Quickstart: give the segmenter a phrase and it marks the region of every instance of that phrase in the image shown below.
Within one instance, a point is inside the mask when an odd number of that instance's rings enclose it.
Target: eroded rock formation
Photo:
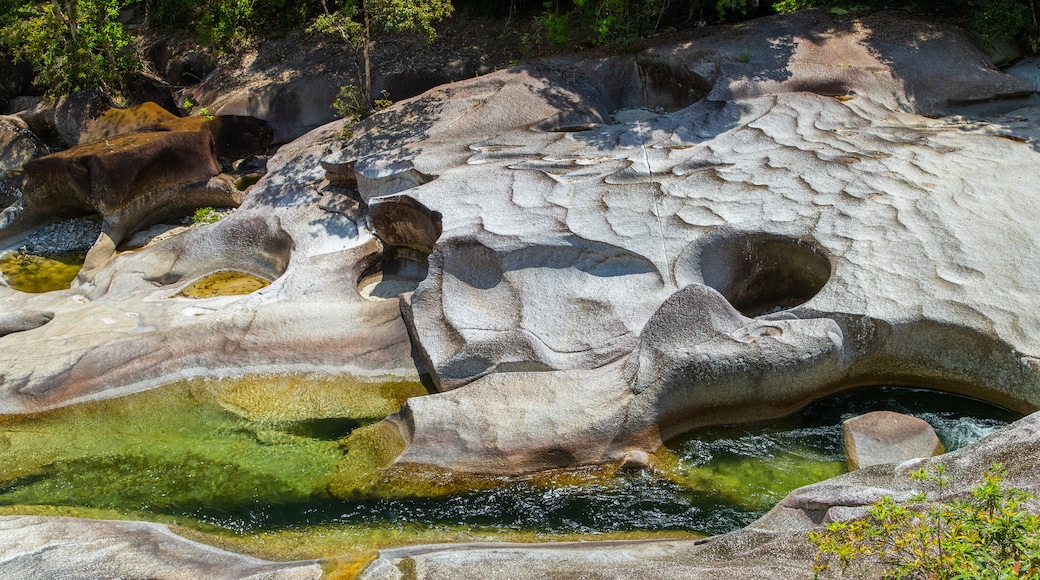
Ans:
[[[99,264],[71,290],[29,297],[0,286],[0,318],[12,331],[0,339],[0,412],[28,412],[145,388],[186,376],[294,370],[405,378],[428,372],[437,393],[411,400],[382,426],[402,439],[396,463],[480,474],[517,474],[548,468],[645,461],[665,440],[695,427],[782,417],[824,395],[859,386],[889,384],[928,387],[975,396],[1027,413],[1040,408],[1040,270],[1030,267],[1040,240],[1035,178],[1040,168],[1036,83],[999,72],[957,31],[883,13],[847,20],[813,13],[755,21],[731,32],[634,56],[592,61],[569,58],[509,69],[435,89],[368,118],[344,141],[341,122],[324,126],[281,148],[237,211],[218,224],[197,228]],[[803,531],[832,515],[819,487],[794,494],[759,524],[681,559],[688,544],[639,548],[640,559],[659,547],[674,577],[712,576],[736,552],[769,577],[787,576],[807,559]],[[254,294],[193,301],[178,294],[190,282],[220,269],[237,269],[272,282]],[[891,474],[891,466],[846,475],[849,486]],[[530,551],[502,561],[541,577]],[[834,507],[863,506],[877,494],[871,491],[834,503]],[[394,563],[380,562],[370,576],[393,578]],[[440,571],[436,552],[408,557]],[[1001,437],[1030,436],[1032,418]],[[617,568],[617,576],[638,575],[642,562]],[[941,462],[974,457],[972,447]],[[465,553],[444,566],[466,565]]]

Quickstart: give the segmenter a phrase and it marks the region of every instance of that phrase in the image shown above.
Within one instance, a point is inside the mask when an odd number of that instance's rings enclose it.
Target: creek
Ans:
[[[701,430],[666,445],[672,467],[664,472],[639,471],[611,474],[570,474],[554,478],[502,478],[489,488],[437,497],[393,497],[393,493],[346,501],[332,497],[325,488],[343,453],[341,442],[357,427],[373,423],[397,409],[406,398],[426,393],[419,383],[384,383],[306,376],[281,376],[184,382],[120,398],[92,402],[32,415],[0,417],[0,507],[0,513],[50,513],[151,520],[176,525],[206,541],[269,557],[315,557],[348,551],[365,554],[382,547],[419,542],[634,538],[715,534],[737,529],[759,517],[792,489],[845,472],[840,421],[871,410],[888,409],[919,416],[934,426],[948,451],[964,446],[1018,418],[1010,412],[971,399],[912,389],[878,388],[845,393],[816,403],[792,417],[768,424]]]

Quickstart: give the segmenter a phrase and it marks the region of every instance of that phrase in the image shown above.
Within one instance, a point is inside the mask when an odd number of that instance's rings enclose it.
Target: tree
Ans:
[[[122,79],[126,72],[135,69],[137,60],[129,49],[131,38],[118,19],[119,10],[126,0],[53,0],[49,2],[32,1],[7,3],[1,21],[0,38],[16,59],[30,62],[36,70],[36,85],[43,87],[49,95],[67,94],[80,90],[99,87],[116,94],[122,87]]]
[[[430,42],[437,36],[432,24],[451,15],[453,8],[450,0],[347,0],[343,7],[335,11],[330,11],[324,2],[325,13],[317,18],[311,29],[337,34],[354,47],[360,87],[360,115],[368,115],[372,110],[371,60],[370,55],[374,27],[380,27],[388,31],[420,33]]]

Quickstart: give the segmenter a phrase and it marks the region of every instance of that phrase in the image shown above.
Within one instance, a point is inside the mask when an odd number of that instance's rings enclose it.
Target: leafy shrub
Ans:
[[[143,4],[150,24],[165,27],[192,30],[197,33],[200,41],[222,48],[248,41],[258,30],[279,31],[302,25],[321,11],[322,3],[312,0],[301,2],[292,2],[288,0],[214,0],[207,2],[187,2],[183,0],[146,0]]]
[[[1032,496],[1025,491],[1001,486],[1006,473],[998,463],[989,468],[978,485],[972,489],[968,498],[951,500],[945,497],[949,482],[941,465],[930,471],[920,470],[912,474],[912,478],[930,485],[937,494],[938,503],[927,504],[925,492],[916,493],[906,505],[897,504],[891,497],[884,497],[870,507],[866,518],[828,524],[823,531],[810,533],[809,540],[817,549],[814,570],[818,575],[836,561],[843,571],[858,563],[864,570],[873,565],[883,568],[885,579],[917,579],[1040,578],[1040,518],[1023,510],[1023,503]]]
[[[193,224],[210,224],[218,222],[223,216],[219,211],[211,207],[200,207],[194,212],[193,219]]]
[[[595,45],[624,42],[634,38],[650,36],[659,28],[665,12],[669,7],[670,2],[661,0],[572,0],[569,10],[563,10],[558,3],[546,2],[542,14],[535,21],[535,25],[541,30],[548,41],[553,44],[562,44],[578,39]],[[728,3],[736,0],[717,0]]]
[[[0,17],[0,39],[16,59],[32,63],[36,73],[35,84],[45,90],[48,95],[62,95],[85,89],[102,88],[111,93],[120,93],[123,75],[139,66],[130,46],[131,37],[118,19],[120,8],[126,4],[125,0],[66,0],[62,2],[5,2],[2,6],[5,11]]]
[[[997,39],[1006,41],[1031,31],[1036,34],[1035,24],[1036,12],[1035,4],[1031,3],[1027,4],[1019,0],[978,0],[972,3],[972,7],[967,16],[967,23],[970,28],[980,33],[987,43]]]

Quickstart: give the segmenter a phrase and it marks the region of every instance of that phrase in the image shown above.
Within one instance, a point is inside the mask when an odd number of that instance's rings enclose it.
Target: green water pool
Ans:
[[[86,253],[67,253],[42,256],[13,251],[0,256],[0,274],[13,289],[29,293],[40,293],[69,288],[82,266]]]
[[[274,558],[317,557],[343,552],[367,553],[379,547],[421,542],[683,536],[727,532],[752,522],[794,488],[845,472],[840,420],[854,415],[883,408],[918,415],[935,426],[948,450],[963,446],[1019,417],[973,400],[906,389],[876,389],[845,394],[814,404],[796,416],[767,425],[707,429],[667,444],[675,460],[670,473],[635,472],[559,477],[502,478],[485,489],[433,497],[394,497],[378,494],[352,501],[337,499],[326,491],[349,434],[396,411],[406,398],[426,394],[420,383],[378,383],[324,377],[284,376],[180,383],[133,395],[33,415],[0,417],[0,513],[60,513],[155,520],[183,527],[206,541]]]

